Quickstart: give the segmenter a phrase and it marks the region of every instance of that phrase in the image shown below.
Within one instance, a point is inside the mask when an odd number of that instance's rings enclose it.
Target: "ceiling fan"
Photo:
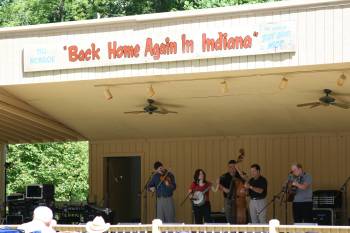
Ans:
[[[343,102],[341,103],[335,100],[337,99],[331,96],[332,95],[337,95],[329,89],[324,89],[323,91],[325,94],[325,96],[320,97],[319,100],[320,101],[307,103],[299,104],[298,103],[297,107],[304,107],[309,106],[310,108],[314,108],[320,106],[328,106],[330,105],[345,109],[346,109],[350,108],[350,104],[348,103]]]
[[[152,99],[147,99],[147,105],[142,109],[144,110],[137,111],[133,111],[123,112],[126,114],[137,114],[146,113],[150,114],[150,115],[155,113],[158,114],[168,114],[170,113],[177,114],[178,112],[168,110],[161,106],[168,106],[175,107],[179,107],[178,105],[164,104],[161,103]]]

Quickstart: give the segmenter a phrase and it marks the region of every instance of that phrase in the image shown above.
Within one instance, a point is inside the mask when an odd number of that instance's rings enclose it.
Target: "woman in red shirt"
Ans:
[[[209,193],[210,189],[215,192],[218,190],[218,185],[217,183],[215,188],[210,181],[209,183],[206,179],[206,173],[201,169],[197,169],[194,174],[194,180],[191,185],[189,189],[189,196],[192,201],[193,210],[195,219],[195,224],[203,224],[203,218],[205,223],[211,223],[211,209],[209,197]]]

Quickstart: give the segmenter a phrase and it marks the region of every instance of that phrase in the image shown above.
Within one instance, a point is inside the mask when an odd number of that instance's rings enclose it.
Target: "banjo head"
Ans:
[[[205,204],[205,194],[204,196],[203,192],[197,191],[195,192],[194,193],[192,199],[194,205],[199,206],[201,206]]]

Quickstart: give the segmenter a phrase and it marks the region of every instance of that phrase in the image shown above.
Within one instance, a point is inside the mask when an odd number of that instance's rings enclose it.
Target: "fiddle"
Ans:
[[[163,169],[161,172],[160,181],[157,186],[158,189],[159,187],[163,182],[166,186],[170,186],[172,185],[172,181],[169,175],[170,173],[170,171],[166,169]]]

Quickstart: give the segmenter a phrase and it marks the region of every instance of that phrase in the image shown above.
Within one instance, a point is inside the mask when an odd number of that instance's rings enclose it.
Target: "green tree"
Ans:
[[[0,26],[32,25],[42,23],[49,23],[65,21],[73,21],[96,18],[98,14],[102,17],[113,17],[117,16],[141,14],[172,11],[194,9],[208,8],[225,6],[252,3],[258,3],[279,0],[0,0]]]
[[[278,1],[276,0],[190,0],[184,0],[183,3],[183,7],[185,10],[194,9],[212,8],[217,7],[221,7],[228,6],[245,4],[252,3],[261,3],[265,2]]]
[[[55,184],[55,198],[60,201],[73,199],[74,200],[86,200],[88,193],[88,142],[69,142],[67,143],[54,143],[32,144],[27,144],[9,145],[7,160],[9,166],[7,175],[8,181],[7,193],[21,192],[25,192],[25,186],[29,184]]]

